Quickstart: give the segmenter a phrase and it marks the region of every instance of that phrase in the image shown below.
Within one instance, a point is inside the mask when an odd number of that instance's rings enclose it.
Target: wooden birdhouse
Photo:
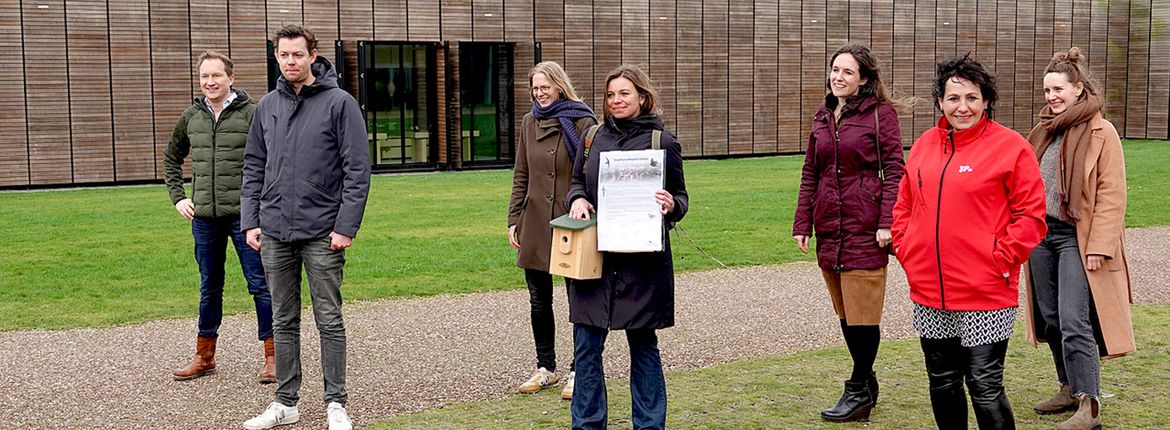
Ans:
[[[596,214],[588,220],[575,220],[567,214],[550,221],[553,228],[549,273],[575,279],[599,279],[601,275],[602,256],[597,247],[597,237]]]

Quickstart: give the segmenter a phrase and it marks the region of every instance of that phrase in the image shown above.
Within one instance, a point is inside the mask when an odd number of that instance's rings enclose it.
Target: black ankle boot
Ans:
[[[868,421],[871,411],[874,406],[874,401],[866,382],[858,382],[846,381],[844,393],[837,403],[833,408],[821,411],[821,418],[830,422],[837,422]]]
[[[866,385],[870,392],[873,402],[876,404],[878,400],[880,388],[878,382],[876,378],[876,373],[871,372],[870,376],[866,381]]]

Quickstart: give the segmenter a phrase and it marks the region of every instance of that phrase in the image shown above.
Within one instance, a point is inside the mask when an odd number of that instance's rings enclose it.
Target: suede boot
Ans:
[[[262,384],[276,383],[275,361],[274,342],[272,336],[263,341],[264,353],[264,364],[262,369],[257,378],[258,382]]]
[[[864,421],[868,421],[874,404],[873,400],[867,385],[865,382],[859,382],[845,381],[845,390],[842,396],[833,408],[821,411],[821,418],[827,421],[839,423],[841,422]]]
[[[173,372],[174,380],[180,381],[192,379],[211,374],[215,372],[215,354],[217,338],[197,337],[197,343],[196,354],[192,361],[184,367]]]
[[[1059,391],[1050,399],[1036,404],[1034,407],[1035,412],[1043,415],[1059,413],[1075,409],[1078,403],[1071,395],[1071,386],[1067,384],[1062,384]]]
[[[1087,395],[1081,394],[1078,399],[1078,410],[1074,415],[1064,422],[1057,426],[1057,430],[1099,430],[1102,426],[1102,422],[1100,416],[1100,406],[1098,400],[1094,399]]]

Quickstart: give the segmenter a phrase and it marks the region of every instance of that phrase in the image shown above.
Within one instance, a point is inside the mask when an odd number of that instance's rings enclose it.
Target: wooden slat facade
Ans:
[[[562,62],[584,100],[602,114],[605,75],[622,61],[641,65],[658,85],[664,120],[690,158],[802,152],[805,148],[810,118],[824,99],[828,56],[846,40],[868,44],[881,62],[884,80],[901,94],[920,97],[924,102],[899,113],[906,146],[938,118],[930,94],[936,61],[969,52],[995,72],[999,85],[996,120],[1025,133],[1043,106],[1041,74],[1053,52],[1079,45],[1087,54],[1092,75],[1104,87],[1106,115],[1126,138],[1170,138],[1170,57],[1158,54],[1170,50],[1170,3],[1153,0],[851,0],[840,2],[721,0],[233,0],[229,2],[192,2],[181,0],[49,0],[34,2],[0,0],[0,44],[21,72],[0,83],[0,188],[161,181],[161,159],[177,118],[199,92],[194,60],[206,48],[227,53],[236,62],[236,87],[259,99],[268,89],[267,37],[283,24],[303,22],[317,33],[322,54],[343,68],[343,87],[358,95],[358,41],[438,43],[437,64],[437,168],[462,168],[459,140],[459,49],[462,42],[502,42],[512,44],[514,83],[510,95],[516,126],[531,106],[526,73],[538,59]],[[340,40],[344,59],[334,58]]]

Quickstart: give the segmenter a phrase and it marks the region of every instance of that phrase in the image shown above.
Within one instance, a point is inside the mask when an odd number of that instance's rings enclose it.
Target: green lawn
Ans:
[[[859,423],[831,424],[820,421],[819,410],[831,407],[840,394],[842,375],[848,375],[850,359],[845,347],[832,347],[767,358],[741,361],[706,369],[670,372],[666,375],[668,395],[668,428],[703,429],[758,429],[819,428],[923,429],[934,428],[922,355],[917,340],[884,341],[878,356],[877,369],[882,394],[868,426]],[[1102,363],[1102,390],[1114,396],[1103,400],[1102,418],[1108,428],[1165,428],[1165,403],[1170,391],[1163,380],[1170,349],[1170,305],[1147,305],[1134,308],[1134,321],[1139,351],[1130,356]],[[527,429],[566,428],[570,422],[569,403],[559,400],[559,387],[533,395],[516,395],[496,400],[458,404],[417,414],[403,415],[371,424],[370,429]],[[1005,383],[1019,429],[1049,429],[1069,417],[1071,413],[1041,416],[1031,411],[1031,406],[1055,393],[1054,370],[1046,345],[1033,350],[1023,339],[1023,326],[1018,326],[1008,351]],[[610,428],[629,428],[630,402],[628,379],[608,381]],[[975,428],[974,414],[968,413],[970,428]]]
[[[135,187],[0,193],[0,286],[0,331],[37,328],[93,327],[170,318],[194,318],[197,314],[199,276],[193,257],[189,223],[176,214],[162,185]],[[506,241],[506,212],[511,180],[511,170],[375,176],[362,229],[347,257],[345,294],[348,301],[522,288],[522,272],[513,265],[514,253]],[[802,157],[781,157],[685,162],[691,210],[681,226],[710,254],[731,266],[771,264],[814,258],[799,254],[791,243],[790,232]],[[1162,190],[1170,189],[1170,147],[1167,142],[1131,141],[1126,142],[1130,191],[1127,221],[1130,226],[1170,225],[1170,216],[1163,210],[1170,202]],[[229,252],[225,313],[240,313],[253,309],[234,258]],[[718,265],[700,254],[686,239],[673,234],[676,268],[685,271],[709,269]]]

